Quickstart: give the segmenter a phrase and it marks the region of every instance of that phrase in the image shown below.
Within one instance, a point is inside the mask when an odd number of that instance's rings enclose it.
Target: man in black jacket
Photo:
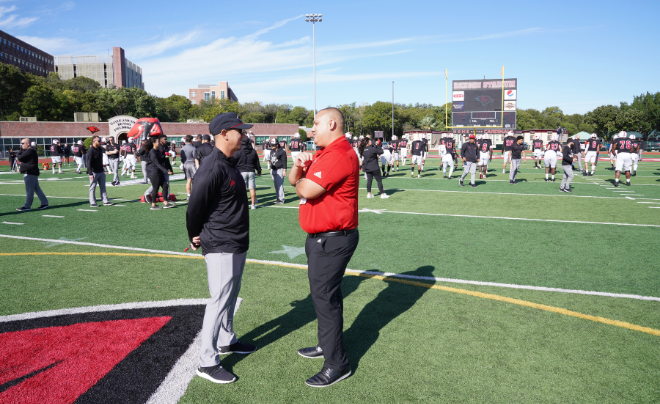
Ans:
[[[241,144],[241,150],[237,152],[234,156],[237,162],[237,167],[241,173],[248,189],[250,193],[251,201],[251,209],[256,209],[256,205],[257,201],[256,196],[255,169],[260,177],[262,170],[256,150],[253,148],[252,143],[249,137],[245,137]]]
[[[563,168],[564,173],[560,187],[560,192],[572,193],[572,190],[570,188],[570,184],[574,176],[573,169],[573,164],[577,159],[577,155],[575,155],[580,153],[574,153],[575,142],[573,139],[569,139],[568,143],[563,149],[562,170]]]
[[[280,145],[275,138],[272,138],[270,142],[271,147],[270,160],[271,175],[274,181],[276,196],[275,204],[283,204],[285,196],[284,191],[284,179],[287,175],[287,157],[286,152]]]
[[[106,191],[106,175],[103,164],[103,157],[104,153],[99,136],[93,136],[92,141],[92,145],[86,155],[87,167],[87,173],[90,179],[89,192],[89,201],[91,207],[98,207],[95,196],[95,191],[97,182],[100,188],[101,196],[104,206],[110,206],[115,204],[110,202]]]
[[[38,180],[40,173],[38,166],[38,156],[36,150],[30,147],[30,140],[26,138],[21,140],[21,148],[17,155],[17,158],[20,163],[20,171],[24,176],[24,180],[26,191],[26,201],[23,207],[15,209],[18,211],[27,211],[31,210],[31,206],[33,201],[34,193],[36,193],[41,203],[40,210],[45,209],[49,207],[48,201],[44,193],[41,191]]]
[[[469,136],[469,141],[462,144],[461,155],[464,167],[464,171],[462,175],[459,180],[460,186],[464,186],[463,180],[467,176],[468,172],[471,174],[471,187],[478,187],[475,183],[475,175],[477,166],[478,158],[477,156],[478,152],[478,146],[475,142],[476,138],[474,134]]]
[[[223,113],[215,117],[209,124],[210,132],[215,136],[216,146],[212,153],[204,158],[195,175],[194,182],[186,214],[186,224],[192,250],[196,250],[201,246],[206,263],[211,297],[207,304],[201,333],[200,364],[196,374],[215,383],[230,383],[236,380],[235,376],[223,368],[217,356],[232,353],[247,354],[257,350],[254,345],[239,342],[233,331],[233,316],[249,246],[249,216],[245,183],[236,165],[236,161],[232,156],[240,150],[241,142],[244,137],[243,130],[253,126],[242,123],[235,113]]]
[[[198,169],[203,159],[214,151],[214,147],[210,144],[211,139],[210,135],[202,135],[202,141],[200,146],[196,147],[197,151],[195,158],[195,165]]]

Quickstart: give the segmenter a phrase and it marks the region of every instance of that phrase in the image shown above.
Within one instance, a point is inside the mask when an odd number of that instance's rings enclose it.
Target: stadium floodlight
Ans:
[[[320,22],[323,20],[321,19],[322,15],[320,14],[306,14],[306,22],[313,22],[313,85],[314,91],[313,89],[314,97],[314,118],[316,114],[316,84],[315,61],[315,22]]]

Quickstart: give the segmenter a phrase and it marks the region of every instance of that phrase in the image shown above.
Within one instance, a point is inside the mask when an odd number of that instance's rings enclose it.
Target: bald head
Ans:
[[[343,114],[338,109],[330,107],[322,110],[317,113],[314,119],[314,125],[311,132],[313,138],[316,145],[320,147],[325,147],[339,138],[344,138],[344,123]]]

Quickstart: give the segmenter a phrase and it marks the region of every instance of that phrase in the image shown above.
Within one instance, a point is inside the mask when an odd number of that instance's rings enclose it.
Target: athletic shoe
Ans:
[[[226,384],[234,382],[236,380],[236,376],[235,376],[226,370],[219,364],[219,365],[208,367],[199,367],[196,372],[198,376],[218,384]]]
[[[459,179],[459,183],[462,188],[464,185],[463,180],[461,179]]]
[[[476,188],[478,186],[475,184],[471,184],[472,189],[473,188]]]
[[[282,201],[275,201],[274,204],[284,204],[284,202]]]
[[[226,347],[218,347],[218,353],[221,355],[233,353],[244,354],[249,354],[256,351],[257,347],[255,345],[244,343],[238,341]]]
[[[384,193],[382,193],[381,195],[380,193],[380,198],[383,199],[391,198],[390,197],[390,196]]]
[[[256,209],[256,205],[252,204],[251,207],[252,210]]]
[[[104,201],[103,206],[112,206],[115,204],[111,202],[105,202]]]
[[[632,176],[636,176],[636,170],[632,175]]]
[[[589,173],[588,176],[592,176],[595,174],[593,173]]]
[[[174,208],[176,205],[174,203],[170,202],[162,207],[164,208],[162,209]]]
[[[367,198],[369,199],[374,198],[374,195],[372,194],[367,194]]]
[[[311,387],[327,387],[349,377],[352,373],[350,367],[344,370],[336,370],[324,367],[321,371],[311,378],[306,380],[306,384]]]
[[[503,174],[506,174],[506,172],[504,168],[503,170]]]
[[[546,177],[545,182],[548,182],[550,180],[547,178]]]
[[[322,348],[318,346],[315,347],[303,348],[297,351],[300,356],[307,358],[324,358]]]
[[[163,208],[157,205],[154,206],[151,206],[150,210],[160,210]]]
[[[572,190],[570,188],[566,188],[565,187],[564,192],[568,193],[572,193]]]
[[[588,176],[588,173],[585,171],[582,172],[583,176]]]
[[[49,205],[42,205],[37,208],[39,210],[43,210],[49,208]]]
[[[550,180],[553,182],[555,182],[555,179]]]
[[[565,192],[564,188],[559,188],[560,193],[561,192]]]
[[[418,174],[417,178],[421,178],[421,176],[422,175]],[[422,169],[422,171],[423,171],[423,170]]]
[[[414,177],[414,172],[411,172],[411,177]]]
[[[516,181],[514,180],[515,181],[511,181],[512,186],[513,185],[517,185]]]
[[[445,178],[446,180],[447,176],[446,173],[444,176],[443,174],[443,178]]]
[[[620,186],[619,185],[619,182],[615,182],[614,185],[616,187]]]
[[[626,186],[630,186],[632,184],[630,182],[626,182]]]
[[[22,212],[26,211],[30,211],[31,209],[31,208],[23,206],[24,207],[17,208],[16,211]]]
[[[98,207],[98,204],[94,203],[95,204],[90,204],[90,207]]]

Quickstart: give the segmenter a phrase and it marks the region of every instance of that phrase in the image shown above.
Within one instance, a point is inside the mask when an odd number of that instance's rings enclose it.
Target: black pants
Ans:
[[[380,193],[383,193],[384,191],[382,183],[382,179],[380,170],[375,170],[377,171],[368,171],[366,172],[367,176],[367,189],[368,193],[372,193],[371,192],[372,181],[375,177]]]
[[[308,260],[308,274],[311,295],[318,321],[318,345],[322,348],[325,360],[324,367],[339,370],[343,370],[349,367],[343,344],[343,298],[341,290],[341,283],[347,266],[359,242],[359,231],[346,236],[330,237],[308,237],[305,244],[305,249]]]
[[[152,199],[152,203],[156,203],[158,196],[158,189],[162,188],[163,201],[168,201],[169,191],[169,184],[165,181],[165,177],[160,173],[148,173],[148,177],[152,184],[152,190],[151,195]]]

